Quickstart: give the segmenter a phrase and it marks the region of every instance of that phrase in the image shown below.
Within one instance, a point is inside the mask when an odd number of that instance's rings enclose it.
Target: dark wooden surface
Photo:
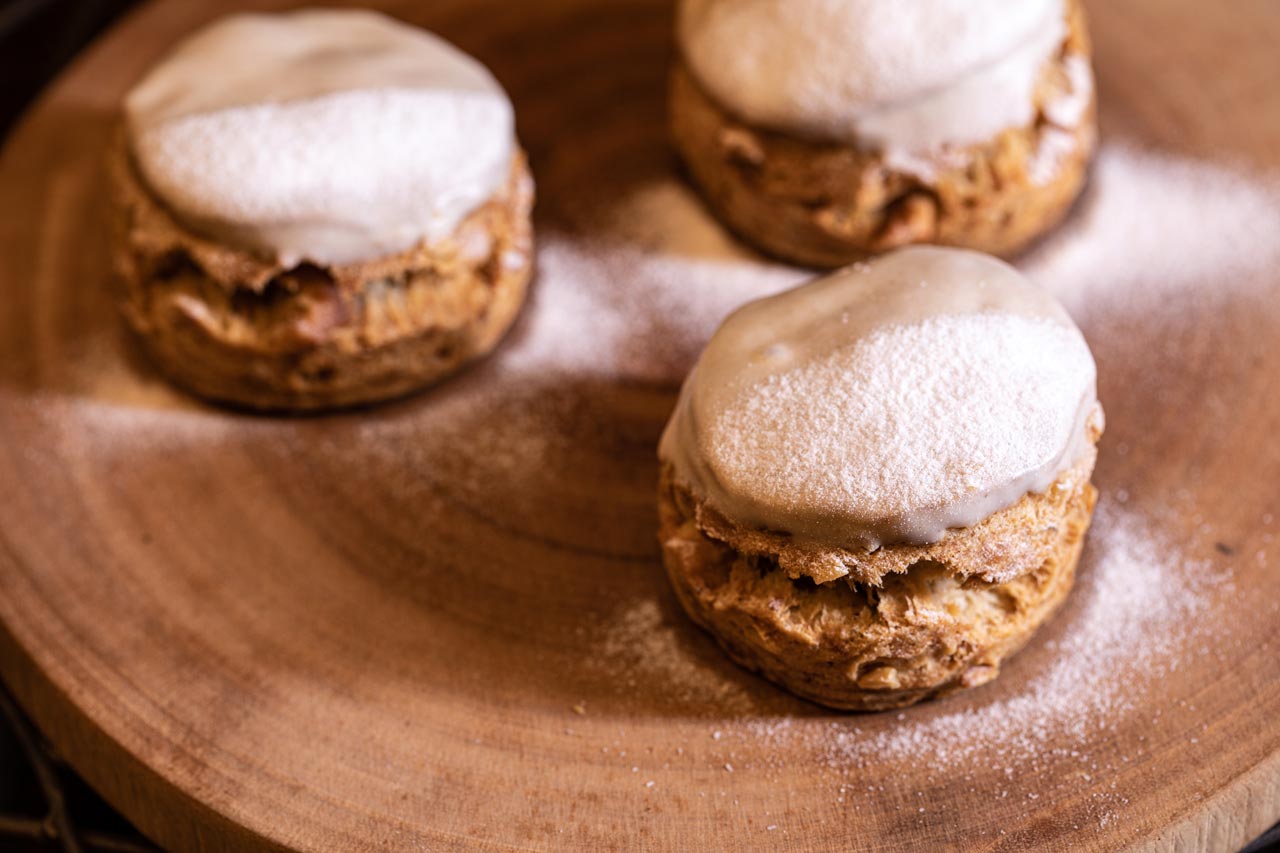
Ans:
[[[8,631],[0,642],[0,670],[70,762],[157,838],[184,848],[286,845],[308,849],[372,846],[376,841],[454,845],[470,840],[560,845],[554,820],[565,821],[579,846],[610,840],[624,847],[642,824],[653,846],[739,838],[732,814],[703,813],[701,829],[678,806],[657,813],[611,784],[583,751],[549,737],[569,725],[605,738],[607,728],[639,727],[637,749],[689,735],[671,707],[638,717],[603,698],[583,717],[548,693],[564,686],[556,673],[538,674],[536,660],[583,653],[555,620],[554,596],[622,595],[649,584],[652,568],[557,552],[525,543],[514,546],[535,571],[497,583],[467,575],[492,593],[516,595],[525,609],[466,614],[466,597],[404,615],[439,629],[457,657],[374,670],[397,694],[364,695],[359,713],[315,719],[295,703],[271,704],[263,679],[292,683],[345,709],[401,606],[392,587],[407,579],[361,563],[358,574],[381,575],[390,586],[352,585],[351,557],[328,550],[336,542],[398,564],[423,544],[412,537],[456,526],[475,553],[486,552],[493,529],[466,530],[466,516],[442,518],[427,530],[364,518],[357,526],[325,502],[395,513],[404,503],[377,488],[333,490],[351,477],[339,457],[302,472],[273,443],[349,441],[351,418],[287,424],[240,421],[244,432],[210,454],[193,457],[80,458],[90,445],[44,447],[44,438],[11,410],[2,421],[6,447],[5,553],[0,558]],[[101,207],[84,182],[111,109],[130,79],[175,35],[215,13],[209,1],[156,3],[112,34],[52,88],[0,161],[0,213],[6,256],[0,262],[6,388],[57,389],[58,364],[110,307],[95,291],[80,299],[71,288],[98,286],[102,244],[95,238],[72,247],[72,236],[94,230]],[[660,102],[645,88],[661,80],[667,13],[659,2],[490,2],[390,3],[396,12],[441,30],[496,67],[513,91],[535,163],[585,172],[560,150],[567,119],[583,114],[618,123],[610,103],[640,104],[612,133],[622,148],[661,145]],[[1110,97],[1127,99],[1133,122],[1151,137],[1189,151],[1210,151],[1230,138],[1238,156],[1280,166],[1280,114],[1275,94],[1275,39],[1280,35],[1273,4],[1248,0],[1223,9],[1211,26],[1199,27],[1203,9],[1189,0],[1128,0],[1095,10]],[[1217,750],[1211,744],[1149,778],[1147,814],[1178,814],[1179,838],[1195,838],[1187,809],[1159,803],[1160,786],[1180,791],[1170,772],[1223,775],[1225,754],[1274,724],[1272,697],[1241,697],[1241,710],[1220,731],[1236,741]],[[431,755],[417,773],[439,773],[449,799],[406,798],[400,805],[381,774],[351,776],[348,757],[325,749],[376,749],[388,767],[406,767],[403,756]],[[653,432],[670,404],[669,394],[627,388],[595,389],[629,429]],[[461,666],[487,666],[525,696],[496,696],[490,704],[455,684],[449,692],[423,697]],[[0,735],[0,790],[37,810],[30,769]],[[1280,803],[1256,802],[1259,787],[1223,786],[1213,807],[1238,816],[1239,827]],[[54,230],[13,203],[41,211],[54,169],[71,219]],[[251,632],[269,647],[288,648],[291,661],[227,656],[237,646],[228,630]],[[806,810],[802,796],[791,816],[812,827],[814,843],[835,843],[839,817]],[[639,542],[640,527],[604,515],[594,520],[598,535],[622,543]],[[293,552],[280,553],[277,537],[226,541],[225,523],[269,525]],[[1139,844],[1151,840],[1134,826],[1114,827],[1090,845]],[[24,43],[22,55],[69,56],[76,40]],[[1142,89],[1162,61],[1185,85],[1185,94],[1165,80],[1154,98]],[[68,468],[57,476],[25,467],[34,457],[62,454]],[[651,464],[647,452],[615,464],[640,483]],[[602,505],[641,507],[648,497],[626,492],[598,495]],[[742,774],[741,796],[762,803],[774,795]],[[465,749],[457,733],[481,731],[493,753]],[[414,406],[430,405],[428,398],[364,417],[411,418]],[[496,645],[532,627],[530,653]],[[377,714],[379,704],[419,711],[407,729],[404,718]],[[250,740],[256,714],[286,715]],[[635,72],[592,75],[593,64],[615,61]],[[332,622],[319,625],[302,605],[320,604]],[[370,739],[349,725],[396,726]],[[526,607],[531,601],[553,607],[534,624]],[[583,571],[615,570],[584,587]],[[1274,380],[1259,380],[1258,393],[1274,397]],[[191,551],[193,541],[219,546],[217,553]],[[134,632],[145,625],[155,638],[140,645]],[[807,781],[803,770],[789,784],[800,795]],[[179,613],[188,621],[181,638],[172,632]],[[5,106],[23,101],[6,85]],[[922,845],[941,836],[902,837]]]

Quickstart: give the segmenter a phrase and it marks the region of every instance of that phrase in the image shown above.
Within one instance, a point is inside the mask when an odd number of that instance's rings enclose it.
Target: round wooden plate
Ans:
[[[532,305],[498,357],[424,396],[372,411],[300,420],[249,417],[206,408],[168,390],[124,340],[109,292],[100,157],[121,95],[166,46],[228,5],[196,1],[148,4],[103,38],[50,89],[9,142],[0,165],[0,671],[52,741],[97,789],[160,843],[179,849],[643,848],[978,849],[1161,847],[1231,849],[1280,818],[1280,571],[1270,512],[1280,512],[1280,271],[1241,304],[1210,274],[1203,287],[1221,296],[1167,339],[1143,333],[1145,317],[1084,313],[1110,421],[1097,476],[1105,501],[1164,507],[1152,565],[1191,554],[1208,578],[1174,639],[1153,630],[1105,659],[1149,662],[1158,679],[1089,672],[1078,693],[1106,702],[1086,724],[1062,729],[1011,711],[1065,653],[1098,601],[1104,542],[1090,542],[1079,589],[1059,618],[990,687],[897,714],[845,717],[796,700],[732,666],[671,604],[654,539],[655,442],[704,330],[636,329],[634,358],[566,359],[557,370],[521,370],[536,344],[588,351],[600,328],[556,301],[574,264],[546,247],[598,246],[585,198],[614,199],[674,174],[662,124],[671,10],[659,0],[384,3],[388,11],[436,30],[488,63],[512,93],[540,186],[541,275]],[[1092,4],[1107,143],[1272,169],[1280,165],[1280,14],[1271,0],[1241,0],[1206,11],[1196,0],[1118,0]],[[623,299],[610,340],[626,344],[631,316]],[[623,264],[601,292],[636,293]],[[939,735],[942,720],[973,720],[973,731]]]

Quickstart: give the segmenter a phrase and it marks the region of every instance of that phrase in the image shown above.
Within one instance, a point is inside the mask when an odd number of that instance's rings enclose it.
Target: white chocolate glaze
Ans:
[[[493,196],[506,182],[515,148],[513,109],[501,87],[482,65],[434,35],[373,12],[349,10],[307,10],[275,15],[244,14],[227,17],[186,38],[127,95],[125,112],[132,153],[144,181],[181,221],[201,233],[275,258],[287,265],[307,260],[330,265],[370,260],[448,236],[466,215]]]
[[[840,0],[682,0],[678,20],[678,35],[685,60],[698,80],[717,101],[752,124],[799,134],[917,155],[948,145],[962,145],[986,140],[1007,128],[1028,124],[1034,116],[1034,90],[1045,62],[1060,48],[1066,32],[1064,0]]]
[[[886,543],[934,543],[950,528],[972,526],[1030,493],[1043,491],[1088,449],[1088,419],[1101,416],[1095,393],[1096,366],[1081,334],[1058,303],[1002,261],[970,251],[923,247],[900,250],[868,264],[854,266],[782,294],[750,303],[731,315],[714,335],[688,378],[661,441],[659,456],[674,467],[677,478],[732,522],[789,534],[797,540],[838,548],[875,549]]]

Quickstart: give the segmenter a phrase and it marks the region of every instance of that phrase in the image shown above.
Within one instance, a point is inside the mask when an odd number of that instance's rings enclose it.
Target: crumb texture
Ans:
[[[1094,488],[1085,482],[1071,493],[1063,520],[1052,528],[1052,544],[1040,564],[1011,580],[995,583],[954,571],[946,562],[920,558],[873,586],[847,579],[818,584],[807,578],[794,579],[768,556],[745,554],[712,537],[698,525],[694,500],[665,470],[659,500],[660,530],[664,563],[678,598],[693,620],[708,630],[734,660],[805,698],[840,709],[879,710],[904,706],[941,694],[986,683],[997,676],[1003,660],[1018,650],[1063,601],[1070,589],[1096,497]]]

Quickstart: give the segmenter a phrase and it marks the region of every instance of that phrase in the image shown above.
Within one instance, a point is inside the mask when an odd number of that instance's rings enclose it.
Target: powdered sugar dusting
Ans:
[[[1212,630],[1198,619],[1214,596],[1233,594],[1231,577],[1215,571],[1206,561],[1185,557],[1141,516],[1104,505],[1091,532],[1086,571],[1074,593],[1074,611],[1058,639],[1045,642],[1052,655],[1049,667],[1006,698],[865,735],[855,728],[836,723],[828,734],[828,756],[832,761],[902,760],[928,753],[942,769],[972,762],[1014,766],[1063,756],[1090,763],[1097,757],[1080,750],[1097,730],[1113,727],[1126,713],[1142,707],[1141,693],[1131,688],[1168,675],[1177,669],[1182,647]]]
[[[646,690],[658,685],[667,692],[667,698],[686,705],[714,708],[717,713],[747,713],[757,709],[746,681],[725,679],[716,668],[700,661],[682,646],[686,626],[681,615],[669,616],[655,599],[640,599],[629,604],[611,617],[608,630],[599,639],[599,657],[593,659],[603,668],[607,668],[619,692],[633,691],[640,686],[642,674]]]
[[[32,410],[47,421],[51,433],[63,442],[62,453],[78,457],[87,443],[95,448],[94,453],[109,457],[125,457],[141,449],[176,449],[193,444],[214,445],[244,425],[232,415],[199,402],[168,383],[163,377],[130,361],[122,350],[123,334],[99,333],[75,341],[75,352],[66,354],[70,361],[51,382],[53,388],[43,389],[29,400]],[[250,420],[248,426],[263,426],[262,422]]]
[[[1013,500],[1029,489],[1026,472],[1046,472],[1051,480],[1079,425],[1082,401],[1093,399],[1093,359],[1078,332],[1058,322],[1006,313],[931,317],[918,324],[881,328],[828,354],[770,374],[762,382],[739,389],[724,408],[701,412],[705,439],[699,443],[724,490],[767,495],[781,507],[801,507],[822,517],[914,519],[922,509],[948,508],[947,523],[937,523],[936,539],[946,527],[973,523],[993,511],[985,497],[997,492]],[[957,522],[949,509],[979,516]],[[1012,494],[1008,484],[1017,482],[1019,495]]]
[[[589,238],[551,231],[543,233],[539,254],[539,278],[524,334],[499,353],[505,368],[539,370],[551,367],[586,374],[679,383],[724,316],[744,303],[782,291],[811,277],[812,273],[766,260],[732,239],[704,209],[694,193],[673,177],[656,180],[598,215],[604,225]],[[1102,147],[1091,187],[1076,216],[1016,266],[1061,301],[1089,335],[1088,321],[1120,313],[1127,321],[1140,319],[1151,335],[1163,325],[1222,300],[1261,297],[1268,291],[1256,280],[1280,261],[1280,185],[1274,180],[1227,167],[1158,154],[1122,143]],[[586,211],[599,201],[583,202]]]
[[[126,98],[126,111],[134,155],[151,188],[193,227],[225,241],[278,256],[285,265],[305,259],[328,263],[348,263],[376,258],[448,236],[468,213],[495,194],[507,178],[515,145],[513,108],[500,86],[482,65],[434,35],[371,12],[358,10],[305,10],[281,15],[234,15],[216,22],[180,43]]]
[[[641,188],[604,219],[603,228],[592,237],[547,233],[538,252],[539,277],[528,325],[516,344],[499,353],[505,367],[520,370],[562,369],[595,376],[621,376],[631,379],[672,384],[679,383],[722,318],[745,302],[782,291],[809,278],[808,272],[768,261],[733,240],[705,211],[693,191],[671,179]]]
[[[1273,269],[1280,258],[1280,176],[1254,173],[1235,168],[1156,153],[1124,144],[1105,145],[1096,161],[1091,188],[1076,216],[1019,265],[1030,279],[1053,292],[1080,321],[1122,309],[1127,316],[1141,311],[1147,324],[1193,313],[1193,303],[1265,296],[1269,289],[1257,277]]]

